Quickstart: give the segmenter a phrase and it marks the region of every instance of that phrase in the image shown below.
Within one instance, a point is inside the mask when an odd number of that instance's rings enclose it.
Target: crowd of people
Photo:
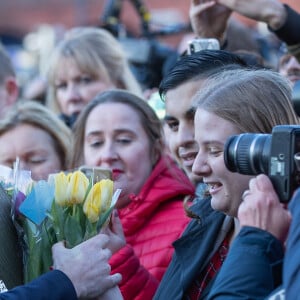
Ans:
[[[227,168],[224,158],[225,145],[230,137],[247,133],[271,135],[274,126],[300,126],[299,118],[293,106],[292,95],[293,87],[300,77],[300,13],[278,0],[191,0],[190,21],[194,36],[198,38],[215,38],[221,49],[204,49],[191,53],[186,49],[172,62],[157,89],[165,110],[162,120],[146,100],[145,93],[131,70],[129,61],[119,41],[106,29],[93,27],[79,27],[70,29],[56,46],[48,62],[44,103],[23,98],[12,62],[4,48],[0,47],[0,165],[12,167],[18,156],[21,169],[31,171],[33,180],[46,180],[51,173],[76,169],[82,166],[110,169],[115,189],[122,190],[108,225],[97,235],[69,250],[62,241],[52,247],[53,264],[48,272],[26,284],[20,284],[20,273],[6,282],[6,277],[0,272],[0,279],[7,288],[0,295],[0,299],[66,299],[89,298],[107,300],[162,299],[298,299],[299,272],[300,262],[297,247],[299,243],[299,192],[296,187],[287,204],[283,203],[272,180],[267,174],[232,172]],[[281,58],[276,71],[267,67],[259,53],[227,50],[228,40],[235,37],[228,34],[228,24],[233,12],[264,23],[285,45],[286,52]],[[17,253],[0,250],[0,261],[18,262]],[[280,171],[292,170],[288,176],[300,177],[296,163]],[[7,196],[0,185],[0,206],[7,205]],[[10,239],[10,245],[16,236],[0,235],[0,239]],[[293,164],[293,159],[287,158],[286,164]],[[299,152],[296,142],[294,152]],[[278,159],[285,160],[282,154]]]

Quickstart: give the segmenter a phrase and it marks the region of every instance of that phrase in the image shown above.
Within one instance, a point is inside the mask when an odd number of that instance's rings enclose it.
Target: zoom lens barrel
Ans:
[[[243,134],[232,136],[226,141],[224,148],[224,159],[226,167],[232,172],[236,172],[247,175],[257,175],[263,173],[268,174],[270,149],[271,145],[271,134],[256,134],[246,133]]]

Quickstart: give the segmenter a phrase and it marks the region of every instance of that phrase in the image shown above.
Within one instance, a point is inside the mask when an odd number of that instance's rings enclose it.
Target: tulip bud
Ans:
[[[53,175],[50,177],[54,180],[55,188],[55,201],[58,205],[62,206],[66,206],[68,203],[68,199],[67,195],[65,191],[69,181],[67,176],[66,176],[64,172],[60,172],[60,173]]]
[[[105,211],[110,207],[112,199],[113,193],[113,181],[109,179],[104,179],[100,181],[101,193],[101,199],[102,197],[101,204],[101,210],[104,211]]]
[[[66,193],[69,199],[69,204],[78,204],[83,202],[87,189],[89,185],[89,181],[85,174],[80,171],[76,171],[70,175],[69,176],[69,182],[67,186],[67,191]]]
[[[104,179],[99,182],[96,183],[91,189],[85,201],[83,208],[83,210],[87,217],[90,221],[92,223],[97,222],[101,213],[103,213],[108,209],[110,208],[113,192],[113,181],[112,181],[108,179]]]

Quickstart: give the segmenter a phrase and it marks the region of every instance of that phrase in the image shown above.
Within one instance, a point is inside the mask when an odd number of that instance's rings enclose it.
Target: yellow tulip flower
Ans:
[[[62,206],[66,206],[68,203],[68,197],[66,193],[66,188],[68,185],[69,180],[68,179],[67,174],[66,176],[64,172],[61,172],[59,173],[51,176],[54,180],[55,188],[55,201],[58,205]]]
[[[67,186],[67,189],[66,194],[69,200],[68,201],[70,205],[74,204],[78,204],[83,202],[89,183],[88,179],[84,173],[80,171],[75,171],[67,178],[69,178],[69,182]]]
[[[92,223],[97,222],[101,213],[104,213],[110,207],[113,194],[113,181],[108,179],[104,179],[99,182],[96,183],[91,189],[85,201],[83,208],[83,210],[87,217],[90,221]]]

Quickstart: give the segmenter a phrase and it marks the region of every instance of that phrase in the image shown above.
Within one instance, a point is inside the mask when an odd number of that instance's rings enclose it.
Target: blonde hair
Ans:
[[[72,138],[70,129],[50,110],[43,105],[38,103],[34,101],[29,101],[21,100],[12,106],[5,116],[0,122],[0,136],[14,128],[22,124],[28,124],[43,130],[49,134],[53,140],[54,146],[61,163],[62,169],[67,170],[69,167],[71,152]]]
[[[260,133],[271,133],[273,127],[277,125],[288,125],[299,124],[299,119],[294,110],[291,99],[291,89],[288,80],[286,79],[277,72],[265,69],[240,69],[238,70],[232,70],[224,71],[207,79],[204,83],[205,88],[202,88],[194,97],[193,101],[196,108],[201,108],[213,113],[218,116],[233,123],[241,132]]]
[[[91,75],[93,78],[98,79],[102,78],[110,81],[118,88],[130,91],[140,96],[142,95],[141,88],[130,69],[125,53],[119,42],[105,29],[93,27],[75,27],[67,32],[64,39],[56,46],[51,56],[47,72],[48,84],[49,85],[46,103],[49,108],[58,113],[60,112],[56,97],[56,92],[55,81],[58,71],[61,67],[62,61],[66,58],[71,58],[78,66],[81,71]]]

